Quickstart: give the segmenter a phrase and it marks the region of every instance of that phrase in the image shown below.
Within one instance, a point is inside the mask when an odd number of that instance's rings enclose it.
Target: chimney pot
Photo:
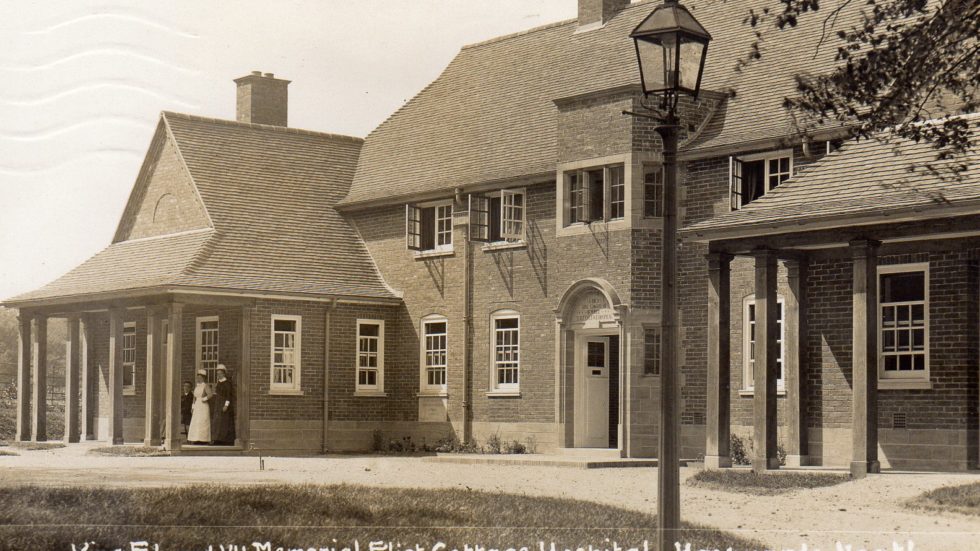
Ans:
[[[264,73],[253,70],[250,74],[234,80],[237,86],[236,99],[236,121],[277,126],[287,127],[288,115],[288,86],[291,81],[275,78],[273,73]]]

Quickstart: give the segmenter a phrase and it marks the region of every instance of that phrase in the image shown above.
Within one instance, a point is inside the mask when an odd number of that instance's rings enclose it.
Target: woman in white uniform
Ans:
[[[188,443],[193,444],[208,444],[211,440],[211,416],[209,400],[213,393],[206,381],[206,373],[203,369],[197,372],[197,383],[193,392],[194,398],[192,409],[192,416],[187,435]]]

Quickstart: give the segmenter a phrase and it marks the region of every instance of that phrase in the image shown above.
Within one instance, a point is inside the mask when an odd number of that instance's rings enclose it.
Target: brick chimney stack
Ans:
[[[630,4],[631,0],[578,0],[578,19],[579,27],[597,27],[602,25],[611,19]]]
[[[273,73],[264,73],[255,70],[251,74],[234,80],[237,85],[236,121],[287,127],[288,95],[287,87],[290,81],[275,78]]]

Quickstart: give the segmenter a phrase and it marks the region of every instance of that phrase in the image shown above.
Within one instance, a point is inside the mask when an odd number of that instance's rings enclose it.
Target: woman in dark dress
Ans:
[[[227,368],[220,363],[217,367],[217,375],[218,381],[214,386],[214,395],[211,401],[213,405],[212,426],[211,434],[213,443],[219,445],[233,445],[235,440],[234,392],[232,383],[227,377]]]

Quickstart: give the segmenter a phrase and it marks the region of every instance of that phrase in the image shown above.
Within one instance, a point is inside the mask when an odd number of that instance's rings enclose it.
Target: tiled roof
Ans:
[[[12,302],[163,285],[273,294],[375,298],[395,298],[382,280],[359,235],[333,207],[349,190],[362,139],[277,127],[249,124],[166,112],[161,115],[213,223],[213,230],[151,239],[115,243],[68,274],[41,289],[9,300]]]
[[[213,236],[214,230],[203,230],[167,236],[114,243],[58,279],[36,290],[11,298],[10,303],[58,297],[95,295],[102,293],[148,288],[171,284],[189,269],[195,258],[202,253],[205,245]]]
[[[723,214],[685,228],[681,232],[691,239],[705,240],[809,230],[818,227],[845,227],[854,223],[893,220],[899,215],[939,217],[980,212],[980,115],[968,115],[973,131],[973,149],[948,161],[937,161],[937,149],[925,141],[918,143],[883,134],[874,139],[846,143],[842,148],[809,166],[801,173],[739,210]],[[950,163],[966,165],[966,169],[957,176],[952,172]]]
[[[366,139],[351,192],[342,205],[444,191],[460,186],[554,172],[557,158],[557,109],[552,100],[637,84],[639,77],[630,32],[654,7],[653,1],[630,5],[600,29],[577,33],[577,21],[571,20],[465,47],[436,80],[383,123]],[[736,91],[712,121],[686,149],[690,152],[794,134],[794,123],[782,106],[784,97],[795,92],[793,75],[802,68],[819,72],[830,55],[813,56],[822,26],[811,21],[790,31],[770,33],[763,47],[763,57],[739,72],[734,69],[737,60],[744,58],[755,35],[742,19],[761,0],[734,0],[715,2],[693,0],[684,3],[712,35],[702,87],[713,91]]]

